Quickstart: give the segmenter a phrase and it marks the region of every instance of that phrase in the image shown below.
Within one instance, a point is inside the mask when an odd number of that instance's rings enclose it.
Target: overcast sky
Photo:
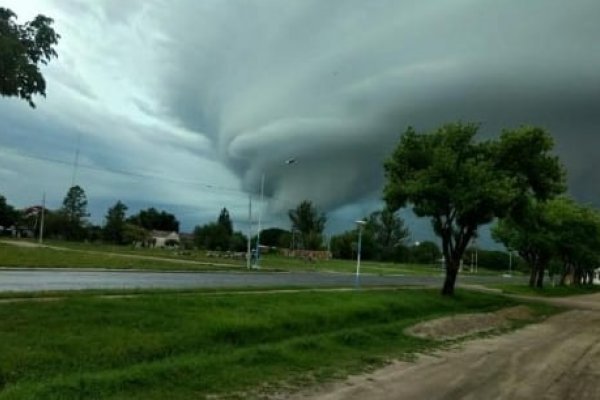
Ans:
[[[496,136],[501,129],[530,124],[545,126],[556,138],[557,150],[568,167],[570,191],[577,199],[599,205],[600,134],[600,3],[596,0],[429,0],[3,0],[2,5],[16,12],[21,23],[41,12],[55,19],[55,29],[62,35],[57,58],[45,70],[48,98],[36,98],[37,110],[16,99],[0,98],[0,192],[18,207],[38,203],[45,190],[50,207],[58,207],[73,179],[75,153],[79,142],[80,156],[74,182],[86,189],[94,222],[101,223],[107,207],[120,199],[133,211],[153,205],[176,213],[185,230],[216,217],[221,207],[228,207],[241,230],[247,217],[248,193],[259,193],[260,174],[265,173],[266,200],[263,213],[267,225],[287,224],[283,213],[302,199],[310,199],[330,215],[329,232],[349,228],[354,220],[378,207],[383,185],[382,163],[408,124],[422,131],[453,120],[481,122],[483,136]],[[415,241],[426,235],[426,223],[411,220]],[[291,157],[298,161],[290,166],[283,162]]]

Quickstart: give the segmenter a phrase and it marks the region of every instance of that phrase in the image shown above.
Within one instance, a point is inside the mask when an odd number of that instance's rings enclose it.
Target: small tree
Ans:
[[[125,236],[126,224],[125,220],[127,208],[125,204],[118,200],[117,203],[112,207],[108,209],[105,219],[106,221],[103,230],[104,240],[117,244],[125,244]]]
[[[44,65],[57,55],[54,48],[60,37],[52,28],[53,20],[40,14],[31,21],[22,25],[16,24],[16,14],[9,9],[0,7],[0,96],[15,96],[25,100],[32,107],[36,107],[31,96],[38,94],[45,96],[46,82],[39,68],[40,64]]]
[[[376,211],[372,213],[365,219],[367,221],[364,231],[367,245],[371,240],[373,248],[372,251],[374,258],[388,261],[394,259],[399,247],[403,245],[410,234],[408,229],[405,225],[404,220],[396,213],[387,207],[382,210]]]
[[[84,190],[80,186],[76,185],[69,189],[63,201],[63,205],[60,211],[64,214],[66,221],[63,231],[64,238],[73,240],[82,239],[85,235],[85,231],[83,227],[86,219],[89,215],[87,212],[87,207],[88,201]]]
[[[11,226],[16,224],[19,218],[19,213],[12,205],[8,204],[4,196],[0,195],[0,226],[5,229]]]
[[[302,248],[309,250],[318,250],[322,248],[323,242],[323,238],[322,234],[325,228],[326,218],[325,214],[319,212],[313,204],[310,201],[306,200],[300,203],[295,209],[289,211],[288,215],[292,223],[292,229],[295,229],[299,234],[299,242]]]
[[[217,221],[217,223],[223,227],[230,237],[233,233],[233,226],[228,210],[224,207],[221,211]]]

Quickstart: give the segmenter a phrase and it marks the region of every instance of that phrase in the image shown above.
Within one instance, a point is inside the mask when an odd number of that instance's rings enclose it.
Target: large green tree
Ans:
[[[300,247],[307,250],[320,250],[323,245],[323,233],[326,221],[327,220],[325,214],[318,211],[311,201],[305,200],[300,203],[295,209],[289,211],[288,215],[292,223],[292,229],[298,232],[296,236]]]
[[[165,211],[158,211],[156,208],[152,207],[147,209],[141,210],[127,219],[127,222],[138,226],[148,230],[172,231],[179,232],[179,227],[180,223],[174,215]]]
[[[479,126],[475,124],[449,123],[431,132],[419,134],[411,127],[404,133],[391,157],[385,162],[386,182],[384,199],[392,211],[410,204],[417,216],[430,218],[435,232],[441,239],[446,266],[446,273],[442,294],[453,295],[460,262],[467,247],[475,236],[479,227],[511,212],[519,206],[528,194],[540,199],[549,198],[564,189],[564,171],[558,160],[551,152],[553,145],[552,138],[542,129],[526,127],[511,131],[504,131],[499,140],[481,141],[475,140]],[[526,159],[520,158],[525,153]]]
[[[55,48],[60,37],[52,28],[53,20],[43,15],[38,15],[32,20],[21,25],[16,22],[16,14],[9,9],[0,7],[0,96],[15,96],[25,100],[32,107],[36,107],[31,97],[37,94],[46,96],[46,82],[40,70],[40,64],[44,65],[57,55]]]
[[[545,273],[554,254],[557,241],[557,224],[549,217],[547,201],[539,201],[529,197],[519,205],[518,217],[509,215],[499,220],[497,224],[492,228],[492,237],[506,246],[510,251],[515,250],[526,262],[530,270],[529,286],[542,288]]]
[[[561,283],[564,284],[566,277],[570,275],[572,283],[579,285],[592,283],[593,272],[600,264],[600,212],[591,206],[579,204],[570,198],[562,197],[549,202],[547,213],[555,228],[556,243],[555,248],[556,254],[563,264]]]

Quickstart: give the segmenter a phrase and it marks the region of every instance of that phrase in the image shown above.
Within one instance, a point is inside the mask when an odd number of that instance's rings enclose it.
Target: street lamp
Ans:
[[[355,284],[356,288],[360,288],[360,269],[361,255],[362,235],[362,231],[363,227],[366,223],[366,221],[362,220],[358,220],[354,222],[358,225],[357,226],[359,231],[358,241],[357,252],[357,264],[356,275]]]
[[[261,231],[262,209],[264,194],[265,174],[263,170],[261,175],[260,198],[260,206],[258,212],[258,217],[257,236],[255,252],[255,268],[260,268],[259,262],[260,256],[260,235]],[[285,165],[291,165],[296,163],[296,158],[290,158],[285,161]]]

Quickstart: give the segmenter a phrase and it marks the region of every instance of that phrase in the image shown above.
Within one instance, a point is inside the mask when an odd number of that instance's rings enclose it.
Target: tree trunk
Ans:
[[[454,295],[454,290],[458,269],[459,264],[454,262],[455,261],[450,261],[446,266],[446,272],[445,279],[442,291],[442,295],[446,296],[450,296]]]
[[[537,279],[537,263],[536,265],[535,263],[531,265],[531,269],[529,281],[529,286],[533,288],[535,286]]]
[[[541,289],[542,287],[543,289],[543,282],[545,274],[545,266],[544,264],[540,264],[538,267],[537,277],[536,282],[536,287]]]

